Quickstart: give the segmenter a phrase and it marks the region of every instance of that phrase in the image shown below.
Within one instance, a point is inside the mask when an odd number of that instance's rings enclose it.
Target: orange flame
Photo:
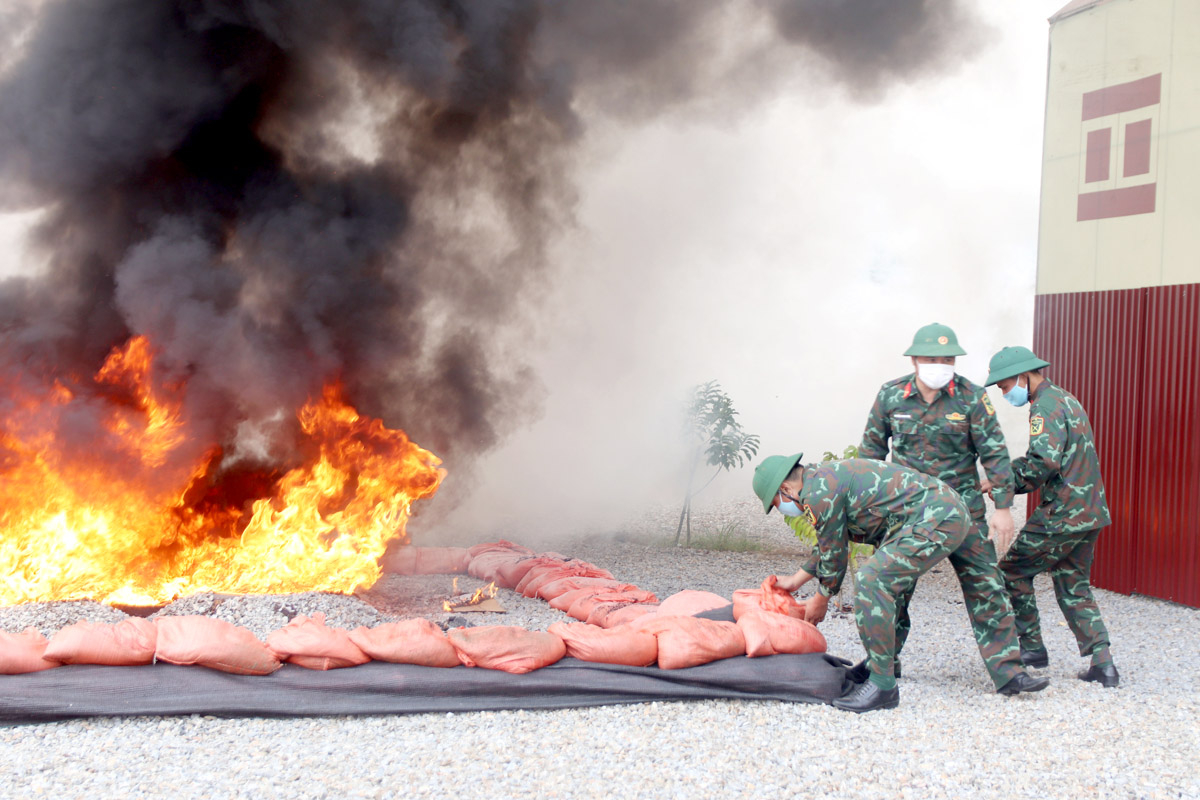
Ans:
[[[413,501],[434,494],[445,474],[438,458],[377,419],[363,417],[342,399],[338,385],[326,386],[322,397],[303,406],[297,414],[309,460],[273,481],[260,476],[245,507],[205,499],[220,471],[221,450],[191,442],[177,387],[155,388],[151,380],[152,348],[143,336],[114,351],[95,377],[95,395],[83,398],[57,381],[46,398],[10,398],[10,409],[0,421],[0,575],[0,605],[31,601],[91,598],[108,602],[149,605],[197,592],[268,593],[303,591],[350,592],[379,578],[378,560],[391,539],[404,538]],[[95,442],[65,442],[72,412],[98,409],[103,421]]]
[[[449,600],[444,600],[442,604],[444,611],[451,612],[458,608],[467,607],[477,605],[488,599],[493,598],[497,595],[498,589],[494,581],[482,587],[476,589],[470,597],[464,601],[452,604]],[[457,591],[457,578],[455,578],[452,585],[454,590]]]

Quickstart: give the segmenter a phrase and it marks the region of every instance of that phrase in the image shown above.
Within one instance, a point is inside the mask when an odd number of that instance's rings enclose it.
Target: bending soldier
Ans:
[[[942,482],[905,467],[867,459],[852,459],[802,466],[802,455],[767,457],[755,470],[753,486],[767,513],[776,507],[786,516],[806,516],[818,531],[818,545],[809,561],[794,576],[778,578],[778,586],[793,592],[814,576],[819,580],[818,592],[807,601],[806,618],[815,624],[824,618],[829,598],[838,592],[848,567],[850,540],[873,545],[877,550],[859,570],[855,607],[856,624],[867,655],[867,677],[833,703],[840,709],[857,712],[896,707],[900,699],[894,676],[897,599],[910,593],[917,579],[940,560],[961,550],[971,528],[971,518],[960,497]],[[1000,694],[1010,695],[1043,690],[1050,681],[1029,676],[1022,667],[1010,607],[999,583],[962,581],[964,597],[980,650]],[[983,555],[976,550],[966,563],[975,564]],[[979,631],[998,631],[1001,635],[985,638]]]

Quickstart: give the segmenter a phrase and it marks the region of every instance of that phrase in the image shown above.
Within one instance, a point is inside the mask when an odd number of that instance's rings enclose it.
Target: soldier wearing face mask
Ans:
[[[1036,602],[1033,591],[1033,577],[1044,572],[1050,573],[1057,601],[1077,641],[1080,655],[1091,657],[1091,666],[1078,677],[1111,688],[1119,685],[1119,675],[1111,658],[1109,636],[1091,589],[1090,574],[1098,532],[1111,523],[1099,462],[1088,417],[1077,399],[1042,376],[1041,369],[1050,365],[1030,350],[1020,346],[1004,348],[991,359],[987,385],[996,384],[1013,406],[1030,406],[1030,439],[1027,453],[1013,462],[1016,493],[1041,492],[1041,502],[1000,564],[1014,609],[1023,663],[1037,667],[1048,666],[1049,658],[1042,639]]]
[[[1012,541],[1014,526],[1010,509],[1013,498],[1013,479],[1007,447],[986,390],[955,373],[956,356],[965,355],[951,327],[935,323],[919,328],[904,355],[911,357],[914,372],[883,384],[871,409],[859,449],[859,456],[884,461],[891,450],[892,461],[943,481],[961,496],[971,516],[971,528],[960,557],[949,558],[963,584],[994,585],[1003,581],[996,566],[996,551],[989,539],[985,505],[976,462],[981,463],[992,488],[996,509],[991,521],[997,545],[1004,549]],[[896,640],[898,653],[903,646],[910,628],[908,605],[912,592],[898,599]],[[977,637],[994,637],[1001,635],[997,630],[976,630]],[[1002,608],[989,618],[1002,619]],[[898,660],[894,671],[900,675]]]
[[[795,575],[776,576],[776,585],[791,592],[817,577],[819,590],[806,603],[805,618],[816,625],[824,618],[829,597],[838,593],[849,565],[849,542],[869,543],[877,550],[859,569],[854,615],[867,658],[848,673],[853,685],[834,705],[847,711],[862,712],[898,706],[899,694],[894,677],[898,600],[910,596],[918,578],[942,559],[950,559],[960,577],[963,599],[981,654],[998,692],[1006,696],[1043,690],[1049,679],[1031,677],[1022,666],[1012,611],[995,568],[995,560],[972,541],[970,514],[960,496],[944,483],[908,468],[871,459],[850,459],[803,466],[802,454],[770,456],[756,467],[752,485],[767,514],[775,507],[789,520],[804,518],[817,530],[817,548]],[[977,576],[991,575],[992,580],[977,580]]]

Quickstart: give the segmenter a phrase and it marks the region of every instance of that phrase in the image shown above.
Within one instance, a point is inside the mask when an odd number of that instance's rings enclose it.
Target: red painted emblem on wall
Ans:
[[[1162,73],[1086,93],[1082,97],[1082,158],[1076,220],[1081,221],[1153,213],[1156,207],[1157,144],[1154,136],[1160,110],[1162,77]]]

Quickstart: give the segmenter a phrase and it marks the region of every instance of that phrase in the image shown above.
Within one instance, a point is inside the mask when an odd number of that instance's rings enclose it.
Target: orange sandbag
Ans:
[[[247,629],[217,618],[195,615],[158,617],[154,622],[157,632],[155,660],[174,664],[203,666],[225,672],[249,675],[267,675],[280,668],[281,664],[267,645],[260,641]]]
[[[564,592],[586,587],[608,588],[615,590],[621,590],[625,588],[636,589],[636,586],[619,582],[606,575],[588,576],[590,575],[559,577],[541,583],[537,588],[534,595],[548,601],[560,595]]]
[[[571,562],[569,558],[540,557],[533,559],[536,563],[529,567],[522,578],[515,586],[513,590],[526,596],[532,597],[532,594],[526,594],[527,587],[532,582],[539,579],[545,570],[557,568],[564,566]]]
[[[565,566],[571,563],[571,559],[554,555],[547,555],[543,557],[533,558],[534,563],[512,589],[524,595],[529,584],[541,577],[541,573],[547,570],[551,570],[561,566]],[[526,597],[533,597],[533,595],[526,595]]]
[[[663,669],[677,669],[701,665],[721,659],[745,654],[745,640],[737,625],[732,622],[711,620],[689,616],[662,616],[660,612],[654,620],[627,627],[652,633],[656,636],[658,645],[658,666]]]
[[[496,581],[498,585],[520,591],[517,588],[530,570],[536,567],[545,565],[552,562],[561,563],[566,561],[568,557],[552,552],[546,552],[531,556],[523,556],[516,561],[509,564],[501,566],[497,573]]]
[[[456,650],[439,627],[428,619],[417,618],[398,622],[382,624],[373,628],[359,627],[349,633],[350,640],[368,656],[375,660],[435,667],[454,667],[460,664]]]
[[[737,626],[742,630],[746,643],[746,654],[750,657],[780,653],[801,654],[827,651],[827,643],[822,633],[813,624],[782,614],[760,610],[748,610],[738,619]]]
[[[606,586],[584,586],[584,587],[572,589],[561,593],[549,600],[549,604],[552,608],[566,613],[573,603],[580,598],[587,596],[591,596],[609,591],[611,589]]]
[[[519,561],[529,557],[517,552],[497,552],[485,553],[471,558],[466,571],[472,576],[489,582],[496,581],[501,569],[515,565]],[[510,585],[503,588],[512,588]]]
[[[689,616],[730,605],[730,600],[712,592],[693,590],[683,590],[672,595],[661,602],[658,613],[662,616],[669,616],[680,615]]]
[[[625,584],[608,578],[590,577],[570,577],[560,579],[543,584],[536,595],[550,602],[565,593],[587,588],[599,590],[617,591],[634,590],[638,587],[629,584]]]
[[[549,625],[548,632],[560,637],[564,643],[567,655],[585,661],[642,667],[652,665],[657,660],[657,639],[653,634],[625,629],[605,629],[582,623],[560,623]]]
[[[601,627],[610,628],[634,622],[645,617],[655,615],[659,606],[656,602],[643,604],[637,603],[630,604],[622,603],[609,606],[600,606],[590,614],[587,622]]]
[[[491,543],[484,543],[472,546],[468,550],[469,557],[473,558],[488,552],[495,552],[502,551],[517,552],[524,555],[533,555],[532,551],[520,545],[502,539]]]
[[[0,631],[0,675],[22,674],[50,669],[60,666],[59,662],[46,659],[43,655],[49,641],[35,628],[30,627],[20,634],[13,634]]]
[[[417,548],[409,546],[401,546],[389,551],[386,551],[379,561],[381,571],[388,574],[407,575],[417,575]]]
[[[745,642],[745,652],[748,657],[756,657],[774,655],[778,653],[771,644],[770,637],[770,628],[763,616],[761,609],[751,608],[744,611],[737,619],[736,624],[743,634]]]
[[[457,574],[466,572],[470,557],[467,549],[460,547],[419,547],[417,554],[418,574]]]
[[[384,572],[403,575],[452,574],[465,573],[469,556],[467,549],[459,547],[424,547],[404,546],[386,554],[381,560],[380,565]]]
[[[326,627],[324,614],[318,613],[310,617],[299,615],[282,628],[278,629],[268,636],[266,644],[280,660],[310,669],[325,670],[355,666],[367,663],[371,659],[350,638],[346,629]]]
[[[522,674],[559,661],[567,651],[561,638],[547,632],[531,631],[516,626],[482,626],[469,628],[455,628],[448,632],[448,637],[457,652],[460,663],[470,667],[475,666],[518,674]]]
[[[567,608],[566,613],[573,618],[582,621],[587,621],[594,609],[601,605],[614,602],[635,603],[652,603],[657,602],[657,598],[653,593],[635,588],[630,588],[623,590],[603,590],[598,593],[589,593],[581,595]]]
[[[783,614],[798,619],[804,619],[805,606],[799,603],[787,592],[776,585],[776,576],[772,575],[766,578],[759,589],[749,590],[738,590],[733,593],[733,615],[735,620],[739,619],[744,612],[751,609],[759,609]]]
[[[536,571],[536,576],[527,582],[522,593],[527,597],[537,596],[550,599],[541,593],[542,587],[560,580],[568,578],[596,578],[610,580],[615,580],[612,574],[587,562],[581,561],[573,561],[561,566],[544,568]],[[531,570],[530,575],[534,575],[535,571]]]
[[[157,631],[152,621],[138,617],[132,617],[113,624],[94,623],[81,621],[60,630],[51,638],[44,657],[65,664],[88,664],[118,666],[129,666],[151,664],[155,657]]]

